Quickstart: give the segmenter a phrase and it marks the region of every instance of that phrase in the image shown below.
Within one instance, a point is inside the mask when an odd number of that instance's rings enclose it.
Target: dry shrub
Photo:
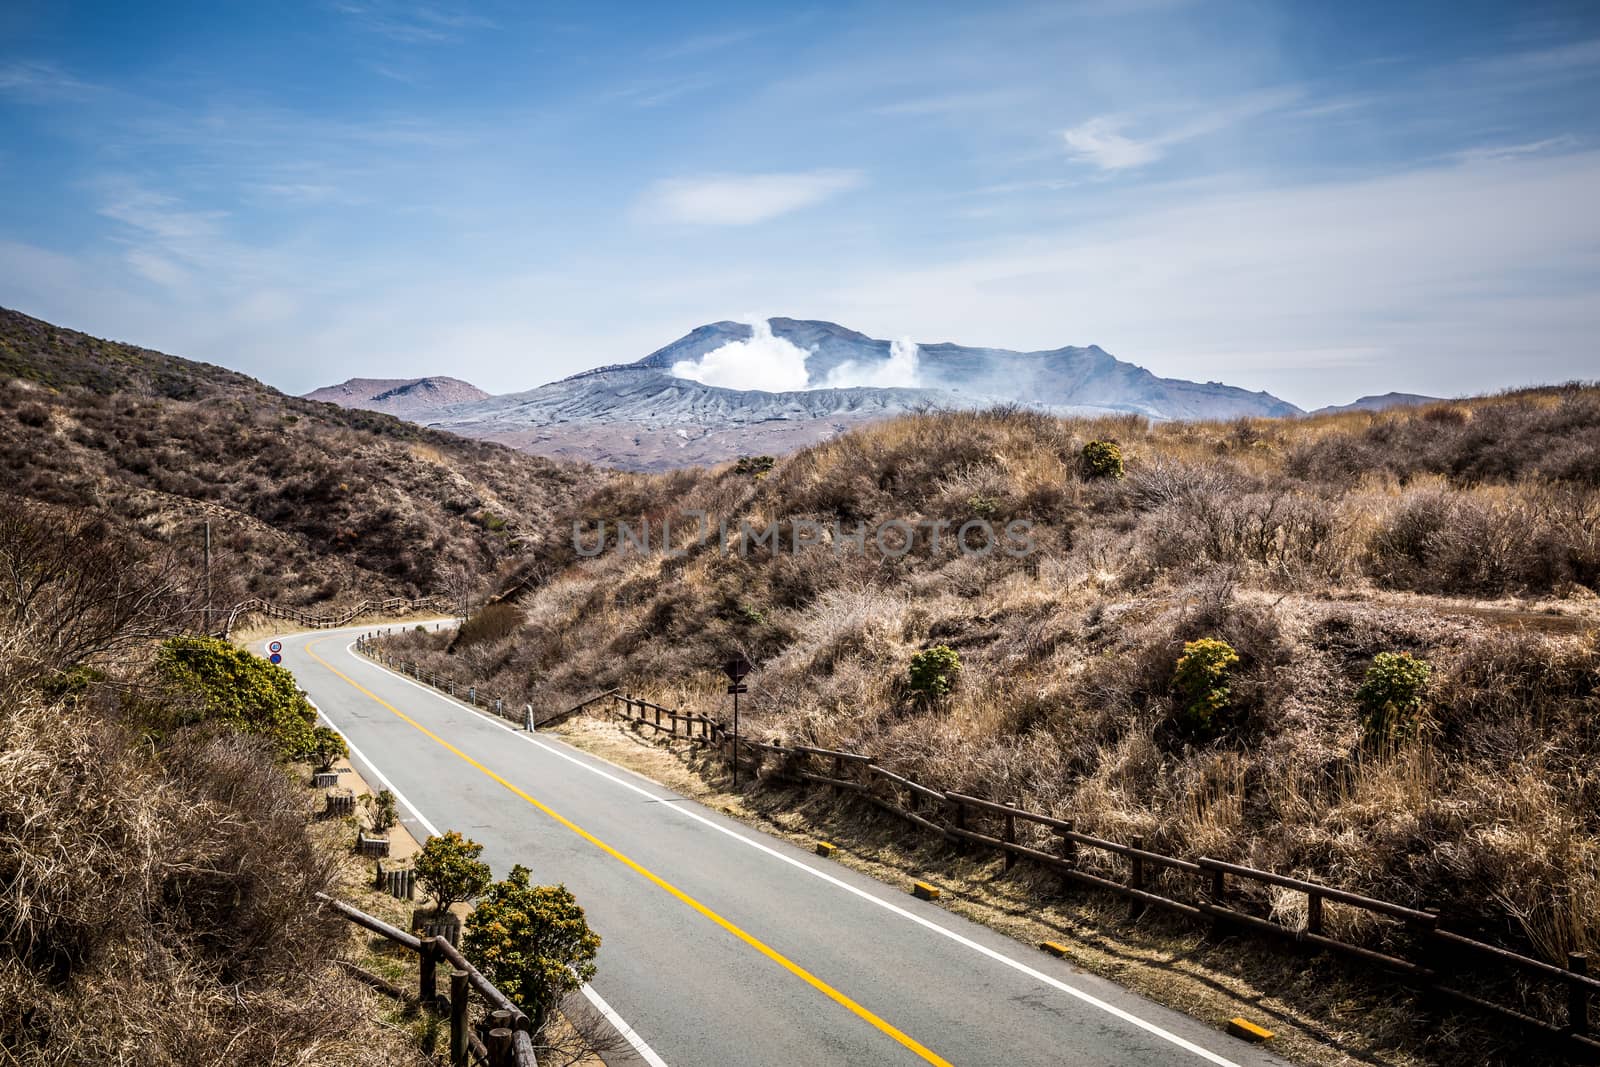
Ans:
[[[307,837],[305,809],[293,785],[258,742],[227,732],[189,734],[158,758],[123,732],[88,713],[42,706],[35,697],[13,693],[0,727],[0,881],[4,894],[4,949],[0,949],[0,1044],[17,1064],[128,1062],[177,1065],[209,1062],[368,1064],[415,1062],[403,1041],[369,1021],[378,1008],[330,965],[349,935],[343,920],[314,907],[311,894],[329,886],[334,860]]]

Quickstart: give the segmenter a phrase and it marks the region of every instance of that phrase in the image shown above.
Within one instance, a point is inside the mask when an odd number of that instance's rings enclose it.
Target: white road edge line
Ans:
[[[649,1067],[669,1067],[654,1050],[590,984],[580,986],[581,993],[608,1021]],[[327,725],[343,738],[351,754],[363,763],[428,832],[432,836],[439,836],[440,832],[420,811],[415,805],[398,790],[388,778],[315,703],[308,694],[305,698]]]
[[[753,848],[939,934],[955,942],[1082,1001],[1220,1067],[1243,1066],[1091,994],[976,942],[950,929],[826,873],[680,805],[667,803],[662,808],[701,823]],[[524,731],[515,729],[481,711],[389,669],[380,663],[355,653],[353,640],[344,650],[352,659],[372,666],[405,683],[457,706],[543,750],[581,767],[598,776],[655,801],[668,800],[546,743]]]

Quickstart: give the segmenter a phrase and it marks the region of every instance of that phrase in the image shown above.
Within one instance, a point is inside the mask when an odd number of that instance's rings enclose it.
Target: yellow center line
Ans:
[[[327,638],[323,637],[307,643],[305,652],[336,676],[454,755],[566,828],[634,871],[885,1034],[930,1064],[953,1067],[948,1061],[841,992],[675,886],[563,816],[410,717],[336,668],[314,652],[314,646]]]

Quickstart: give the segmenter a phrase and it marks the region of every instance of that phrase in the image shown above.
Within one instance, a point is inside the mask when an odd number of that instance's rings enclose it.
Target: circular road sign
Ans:
[[[281,664],[282,656],[278,653],[273,653],[269,658],[270,662],[275,665]]]
[[[274,640],[269,645],[269,652],[276,654],[281,652],[282,648],[281,642]]]

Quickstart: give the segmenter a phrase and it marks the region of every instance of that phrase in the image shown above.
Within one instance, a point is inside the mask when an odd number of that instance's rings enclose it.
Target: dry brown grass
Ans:
[[[614,554],[555,566],[517,599],[526,620],[520,631],[451,656],[440,640],[411,634],[400,641],[415,659],[548,711],[613,685],[696,711],[723,711],[721,660],[740,651],[757,663],[747,721],[768,737],[869,751],[927,781],[1070,816],[1087,830],[1119,838],[1138,833],[1163,852],[1212,855],[1443,910],[1457,929],[1554,960],[1600,944],[1600,601],[1600,394],[1600,388],[1564,388],[1369,415],[1149,426],[1138,420],[1058,420],[1015,411],[916,415],[845,435],[787,459],[761,481],[726,468],[694,476],[636,477],[584,508],[591,518],[659,519],[684,507],[754,522],[961,519],[979,505],[999,522],[1021,516],[1037,522],[1038,563],[918,549],[902,559],[759,551],[746,560],[703,546],[680,558]],[[1423,728],[1407,742],[1379,751],[1364,743],[1354,694],[1374,654],[1406,650],[1433,663]],[[1172,673],[1185,640],[1223,638],[1240,653],[1218,737],[1200,742],[1175,727]],[[913,699],[903,682],[910,655],[935,643],[957,648],[964,667],[957,691],[935,705]],[[1123,482],[1084,481],[1075,457],[1090,439],[1116,439],[1128,462]],[[1348,914],[1329,916],[1355,936],[1383,937]],[[1263,891],[1262,907],[1290,907]]]

